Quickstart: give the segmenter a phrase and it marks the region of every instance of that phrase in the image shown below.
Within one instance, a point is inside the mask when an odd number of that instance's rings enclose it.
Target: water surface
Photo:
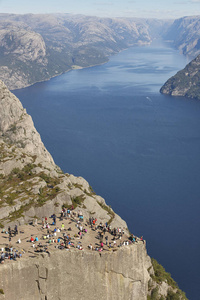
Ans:
[[[151,46],[145,47],[131,48],[112,57],[108,64],[81,70],[74,70],[48,81],[15,92],[31,115],[45,145],[53,156],[55,161],[65,172],[84,177],[98,194],[104,197],[109,205],[127,221],[130,231],[139,236],[143,235],[147,242],[148,253],[159,261],[172,275],[179,285],[186,293],[189,299],[198,300],[200,293],[200,264],[199,253],[200,243],[199,236],[200,220],[199,216],[200,200],[200,102],[183,98],[173,98],[159,94],[159,89],[166,80],[187,64],[187,58],[181,55],[168,44],[155,42]]]

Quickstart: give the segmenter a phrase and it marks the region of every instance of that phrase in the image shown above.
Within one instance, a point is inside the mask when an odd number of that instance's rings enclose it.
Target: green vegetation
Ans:
[[[174,76],[169,79],[163,86],[160,91],[165,93],[170,94],[175,91],[178,91],[180,95],[185,96],[190,98],[194,98],[200,100],[200,73],[199,66],[200,56],[197,56],[196,59],[192,60],[184,69],[180,71]]]
[[[115,216],[115,214],[111,208],[111,206],[107,206],[107,205],[102,203],[99,201],[97,201],[98,203],[101,207],[103,209],[106,211],[107,211],[107,212],[110,216],[110,220],[108,221],[108,225],[111,224],[111,223],[113,220]]]
[[[59,179],[57,178],[52,178],[48,175],[43,172],[40,173],[36,176],[40,176],[49,186],[51,186],[49,185],[54,186],[60,183]]]
[[[91,186],[90,184],[89,186],[90,192],[92,195],[96,195],[96,194],[92,187]]]
[[[70,209],[73,205],[74,209],[79,206],[80,207],[84,208],[85,207],[84,203],[85,197],[84,195],[79,195],[81,196],[77,196],[71,199],[72,203],[71,205],[70,203],[70,205],[66,203],[62,205],[63,208],[67,208],[67,209],[69,208]]]
[[[160,296],[159,298],[158,287],[157,287],[155,288],[151,291],[151,295],[149,296],[148,294],[147,299],[148,300],[161,300]]]
[[[78,188],[82,190],[84,191],[85,194],[91,197],[94,195],[96,195],[96,194],[91,186],[89,186],[89,192],[85,189],[83,190],[83,187],[81,184],[75,183],[73,186],[76,188]],[[68,187],[70,189],[72,189],[72,186],[69,182]]]
[[[11,173],[6,176],[0,176],[0,196],[1,198],[0,203],[0,207],[6,204],[12,206],[16,204],[15,200],[16,201],[21,201],[22,205],[19,210],[14,212],[9,215],[9,220],[12,221],[22,216],[25,211],[29,209],[32,205],[36,206],[40,206],[44,205],[46,201],[50,200],[56,197],[60,191],[60,189],[57,185],[61,182],[58,178],[53,178],[43,172],[38,173],[40,174],[34,174],[33,170],[37,165],[33,163],[29,163],[22,168],[24,169],[14,168]],[[36,186],[40,185],[40,179],[41,177],[41,181],[46,181],[46,186],[40,187],[38,195],[31,191],[33,190],[35,184]],[[34,162],[37,157],[33,156],[32,158]],[[24,200],[26,204],[23,205]],[[28,204],[26,203],[28,199]]]
[[[185,296],[183,295],[179,292],[180,291],[174,292],[170,289],[168,290],[167,295],[166,297],[162,296],[160,296],[158,291],[158,287],[157,287],[152,290],[151,295],[149,295],[147,296],[147,300],[176,300],[187,299],[183,297]]]
[[[19,210],[12,212],[9,216],[9,221],[15,221],[16,219],[20,219],[19,218],[24,216],[24,214],[23,213],[29,209],[31,209],[29,208],[33,205],[33,201],[29,202],[29,203],[22,206],[21,206]]]
[[[178,286],[176,282],[171,278],[171,274],[165,271],[164,267],[157,262],[153,257],[152,259],[152,263],[155,275],[152,275],[152,279],[158,283],[163,283],[161,282],[165,281],[173,288],[178,288]]]
[[[81,196],[77,196],[74,198],[72,198],[72,204],[74,207],[75,208],[78,206],[82,206],[85,199],[85,196],[83,195],[79,195]]]
[[[183,298],[181,293],[177,291],[176,293],[171,290],[168,290],[168,291],[167,295],[166,300],[176,300],[185,299],[187,298]]]
[[[79,184],[75,183],[74,186],[76,188],[78,188],[82,190],[82,188],[83,186]]]
[[[4,294],[4,293],[3,289],[0,289],[0,294]]]
[[[180,290],[176,282],[171,278],[171,274],[165,271],[164,267],[157,262],[154,258],[151,258],[154,271],[154,275],[151,275],[151,277],[155,283],[156,282],[159,286],[162,282],[167,282],[167,284],[174,290],[173,292],[170,288],[168,291],[167,298],[165,299],[170,300],[178,300],[182,299],[183,300],[187,300],[185,293]],[[152,289],[151,294],[152,295],[148,296],[148,300],[163,300],[163,296],[159,296],[158,289],[158,285],[156,288]],[[149,290],[151,290],[151,288],[149,285]]]

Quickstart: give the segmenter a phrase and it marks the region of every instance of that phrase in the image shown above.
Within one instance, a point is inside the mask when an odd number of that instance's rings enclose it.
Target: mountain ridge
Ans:
[[[200,42],[199,38],[200,30],[200,17],[198,16],[180,18],[174,21],[169,20],[131,18],[104,18],[80,15],[62,14],[28,14],[24,15],[6,14],[0,14],[0,79],[4,81],[11,90],[23,88],[38,82],[45,81],[55,76],[59,75],[72,69],[88,67],[105,63],[108,61],[110,56],[131,46],[146,45],[150,44],[154,39],[162,37],[165,40],[170,40],[173,46],[192,59],[200,53]]]
[[[188,64],[187,64],[185,68],[166,81],[166,83],[161,87],[160,92],[163,94],[167,94],[173,96],[182,96],[186,97],[200,100],[200,55],[197,56],[197,57]]]
[[[28,86],[39,81],[47,80],[74,68],[80,67],[82,68],[100,64],[107,62],[110,56],[122,50],[134,45],[149,44],[154,37],[158,35],[163,31],[166,31],[165,26],[170,22],[168,21],[125,18],[106,18],[90,17],[79,15],[62,14],[42,15],[35,15],[31,14],[25,15],[18,15],[0,14],[0,79],[4,81],[10,89],[16,89]]]
[[[172,24],[164,35],[164,39],[168,40],[172,40],[175,47],[179,49],[181,53],[188,56],[192,59],[194,59],[200,52],[200,16],[196,15],[198,16],[188,16],[177,19]]]

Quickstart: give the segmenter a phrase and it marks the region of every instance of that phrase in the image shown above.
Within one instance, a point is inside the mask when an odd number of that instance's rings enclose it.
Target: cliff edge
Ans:
[[[169,79],[162,87],[160,91],[161,93],[166,94],[173,96],[183,96],[200,100],[200,55],[197,56],[197,57],[188,64],[187,64],[185,68]]]
[[[186,299],[185,295],[180,291],[172,279],[152,261],[146,252],[146,242],[139,241],[128,246],[112,247],[106,251],[93,251],[86,248],[82,250],[63,246],[62,251],[53,245],[49,251],[44,253],[38,253],[32,249],[27,255],[17,260],[5,260],[4,264],[0,263],[0,299],[15,300],[39,299],[44,300],[54,299],[63,300],[67,298],[77,300],[89,300],[94,298],[112,300],[124,300],[167,299],[169,294],[174,295],[180,299]],[[43,216],[59,215],[62,209],[72,207],[75,215],[81,210],[87,227],[89,227],[88,219],[95,215],[100,224],[106,224],[113,228],[122,228],[127,239],[130,236],[126,222],[119,217],[105,202],[103,198],[95,194],[89,184],[83,178],[63,173],[61,169],[54,163],[53,159],[42,142],[39,134],[36,130],[30,117],[23,108],[20,102],[7,88],[4,83],[0,81],[0,226],[5,236],[1,235],[1,248],[8,248],[12,252],[16,245],[9,244],[7,228],[17,224],[26,228],[37,218],[41,220]],[[44,228],[37,226],[38,232],[43,232]],[[91,233],[96,237],[96,231],[91,227]],[[25,236],[22,243],[26,243],[29,237]],[[68,222],[75,222],[73,218]]]

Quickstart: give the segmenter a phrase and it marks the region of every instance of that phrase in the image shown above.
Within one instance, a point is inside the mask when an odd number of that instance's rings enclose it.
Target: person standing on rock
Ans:
[[[11,227],[9,225],[8,229],[8,233],[11,234]]]
[[[9,238],[9,242],[11,242],[12,233],[11,232],[11,227],[9,225],[8,230]]]
[[[53,214],[53,220],[55,226],[56,224],[56,216],[57,215]]]
[[[108,244],[108,236],[105,237],[106,243],[106,247]]]
[[[15,237],[18,233],[18,229],[17,225],[15,225],[14,231]]]

